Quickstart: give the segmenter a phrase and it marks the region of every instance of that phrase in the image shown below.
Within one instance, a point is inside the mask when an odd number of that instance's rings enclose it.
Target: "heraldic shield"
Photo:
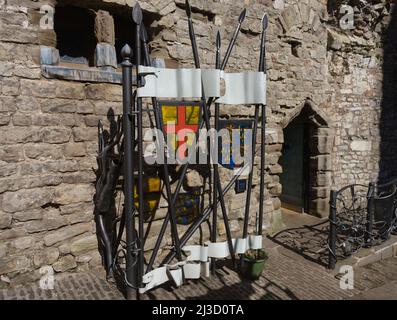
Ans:
[[[253,120],[219,120],[219,129],[222,133],[218,145],[218,160],[219,164],[228,169],[233,170],[244,167],[247,163],[244,161],[246,153],[252,149],[252,136]],[[225,129],[229,132],[227,137]]]
[[[190,102],[160,101],[158,103],[161,111],[162,123],[168,149],[168,155],[170,156],[175,155],[178,161],[183,162],[188,155],[188,151],[189,147],[193,146],[196,140],[196,136],[198,132],[200,120],[201,120],[202,106],[201,102]]]

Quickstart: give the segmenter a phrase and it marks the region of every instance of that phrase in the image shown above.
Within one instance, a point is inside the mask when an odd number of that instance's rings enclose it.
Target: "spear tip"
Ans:
[[[241,13],[239,17],[239,22],[242,23],[245,19],[247,13],[247,9],[245,7],[244,9]]]
[[[264,31],[266,31],[268,27],[268,16],[266,12],[263,16],[262,21],[262,26]]]
[[[219,30],[218,29],[216,40],[216,45],[217,49],[220,49],[221,45],[221,35]]]
[[[189,0],[186,0],[186,11],[188,18],[190,18],[192,13],[191,6]]]
[[[133,20],[135,24],[139,24],[138,25],[142,23],[143,17],[142,10],[139,4],[139,2],[137,2],[133,8],[132,15]]]

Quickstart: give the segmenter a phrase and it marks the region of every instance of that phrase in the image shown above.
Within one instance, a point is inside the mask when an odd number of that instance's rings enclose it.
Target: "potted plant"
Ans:
[[[249,250],[243,255],[242,259],[241,270],[241,274],[246,278],[251,280],[255,280],[259,279],[264,269],[266,260],[268,259],[268,256],[263,248],[258,250]]]

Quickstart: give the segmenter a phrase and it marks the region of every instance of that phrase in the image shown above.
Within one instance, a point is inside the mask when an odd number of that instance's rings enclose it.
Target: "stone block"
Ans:
[[[56,144],[60,144],[69,142],[71,134],[71,130],[68,128],[44,128],[41,133],[42,133],[43,140],[45,143]]]
[[[8,251],[7,249],[7,245],[4,243],[0,243],[0,259],[5,257],[6,256]]]
[[[394,252],[393,247],[394,246],[390,245],[386,247],[380,250],[379,249],[381,256],[381,260],[384,260],[392,258],[394,256]]]
[[[66,255],[71,253],[71,248],[69,244],[64,244],[60,246],[59,247],[58,249],[61,255]]]
[[[196,171],[195,170],[191,170],[187,173],[186,178],[186,186],[189,188],[193,188],[202,187],[204,183],[203,177]]]
[[[53,267],[56,272],[64,272],[73,269],[77,267],[77,264],[74,257],[70,255],[66,255],[68,256],[61,257],[57,262],[53,264]]]
[[[27,271],[29,268],[31,263],[29,259],[25,256],[18,256],[16,257],[7,257],[0,260],[0,274],[3,275],[13,272]]]
[[[98,43],[104,42],[114,46],[115,44],[115,31],[114,20],[112,16],[111,16],[109,12],[102,10],[98,10],[96,13],[94,30],[96,38]]]
[[[329,200],[327,199],[317,199],[310,202],[310,213],[314,215],[318,216],[322,218],[325,218],[329,216]]]
[[[64,155],[67,157],[83,157],[86,155],[86,151],[85,146],[83,143],[72,143],[74,144],[69,144],[65,145],[64,150]]]
[[[59,63],[60,59],[59,50],[53,47],[41,46],[40,49],[40,64],[45,65],[56,65]]]
[[[114,46],[106,43],[98,43],[95,50],[95,65],[98,67],[110,67],[117,68],[117,60],[116,51]]]
[[[40,220],[43,218],[43,214],[44,210],[42,209],[32,209],[34,210],[29,210],[27,211],[14,213],[13,216],[14,219],[19,222],[23,222],[35,220]]]
[[[314,136],[310,144],[310,150],[312,154],[330,154],[332,151],[333,143],[333,139],[329,136]]]
[[[98,246],[98,241],[96,235],[92,235],[87,237],[77,240],[72,243],[70,247],[72,255],[77,256],[79,256],[85,253],[93,250],[97,248]]]
[[[382,257],[381,252],[372,252],[372,253],[365,257],[358,260],[356,264],[357,267],[363,267],[367,265],[375,263],[379,261],[381,261]]]
[[[94,191],[91,185],[85,184],[80,184],[78,185],[64,185],[57,187],[55,193],[55,197],[54,202],[61,205],[66,205],[75,203],[86,202],[91,201],[93,196]]]
[[[29,234],[30,233],[35,233],[54,230],[64,226],[67,224],[67,220],[63,217],[52,217],[48,218],[46,217],[42,220],[36,220],[25,223],[25,227]]]
[[[33,262],[35,267],[40,267],[46,265],[51,265],[55,263],[58,259],[60,254],[59,250],[56,248],[48,248],[42,250],[36,254],[35,254],[33,258]]]
[[[45,160],[55,160],[63,158],[62,153],[62,147],[58,145],[44,144],[26,144],[24,147],[25,154],[28,158],[40,160],[40,159]]]
[[[332,169],[332,159],[330,155],[321,155],[319,156],[310,158],[310,165],[311,169],[317,170],[320,171],[331,171]]]
[[[47,204],[52,202],[54,197],[54,190],[51,188],[39,188],[35,189],[25,189],[14,192],[8,192],[3,195],[2,207],[5,212],[14,213],[14,212],[25,211],[29,209],[33,209],[41,207]]]
[[[13,241],[11,245],[16,249],[18,250],[22,250],[31,248],[35,244],[35,240],[34,237],[30,236],[25,237],[19,238]]]
[[[59,242],[69,239],[87,232],[91,231],[92,228],[91,223],[85,223],[83,224],[79,224],[71,226],[65,227],[61,229],[54,232],[49,233],[44,236],[44,244],[47,246],[51,246]]]
[[[350,145],[351,150],[353,151],[362,152],[371,151],[372,147],[372,142],[370,141],[360,140],[362,141],[352,141]]]
[[[89,128],[77,127],[72,129],[73,133],[74,142],[94,141],[97,139],[97,129],[95,128]]]
[[[9,227],[11,226],[12,218],[11,214],[7,213],[0,213],[0,229],[10,228]]]
[[[313,182],[313,186],[316,187],[326,187],[331,185],[331,172],[321,172],[316,175]]]
[[[312,199],[323,198],[328,198],[330,195],[330,188],[325,187],[321,187],[319,188],[312,188],[311,191],[311,195],[310,195]]]

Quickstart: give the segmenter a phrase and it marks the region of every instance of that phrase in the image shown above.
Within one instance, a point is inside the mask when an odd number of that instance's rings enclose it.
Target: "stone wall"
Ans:
[[[40,278],[40,267],[50,265],[55,272],[82,271],[101,265],[101,258],[97,248],[92,200],[94,190],[97,144],[97,123],[101,118],[106,124],[109,108],[113,109],[116,115],[121,113],[121,94],[111,48],[114,44],[113,30],[106,21],[113,21],[106,12],[123,14],[128,17],[135,0],[57,1],[95,9],[97,13],[96,35],[111,58],[96,66],[114,73],[103,75],[93,71],[54,76],[41,66],[43,47],[56,47],[56,35],[52,29],[40,29],[40,7],[45,4],[56,5],[53,1],[0,0],[0,131],[2,138],[0,147],[0,286],[15,285]],[[238,2],[229,0],[192,0],[193,15],[203,67],[213,67],[215,62],[215,36],[218,28],[222,35],[224,53],[242,7],[248,7],[248,15],[230,60],[228,70],[256,70],[258,66],[261,20],[263,13],[268,12],[270,20],[268,35],[268,98],[266,176],[265,228],[270,233],[282,227],[280,195],[282,190],[279,176],[283,168],[278,164],[283,144],[283,130],[305,106],[310,108],[311,118],[317,129],[311,140],[312,148],[313,175],[311,205],[314,214],[327,216],[329,189],[354,182],[365,183],[376,178],[379,158],[379,134],[378,125],[380,109],[382,73],[381,28],[370,30],[363,35],[341,32],[326,12],[326,1],[308,0],[297,1],[247,0]],[[183,0],[141,1],[150,33],[152,55],[185,67],[193,66],[192,54]],[[244,199],[241,195],[229,194],[226,199],[234,232],[241,229]],[[221,116],[230,118],[253,117],[253,108],[223,107]],[[257,208],[259,188],[255,187],[252,208]],[[226,183],[229,173],[224,169],[221,174]],[[153,232],[159,229],[160,221],[156,221]],[[68,76],[80,81],[67,81]],[[219,233],[224,233],[220,224]]]

